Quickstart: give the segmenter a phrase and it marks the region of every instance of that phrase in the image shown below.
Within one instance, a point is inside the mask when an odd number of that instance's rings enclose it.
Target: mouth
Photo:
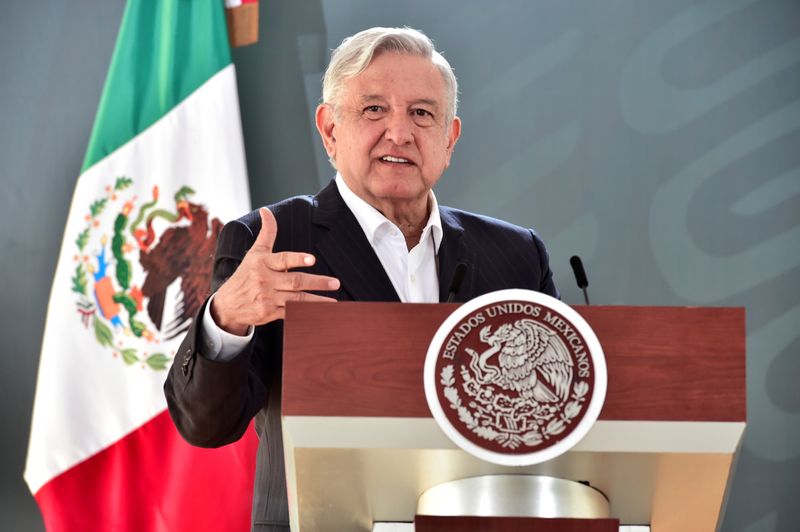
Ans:
[[[380,161],[391,164],[408,165],[413,165],[414,163],[408,159],[403,158],[389,155],[380,157]]]

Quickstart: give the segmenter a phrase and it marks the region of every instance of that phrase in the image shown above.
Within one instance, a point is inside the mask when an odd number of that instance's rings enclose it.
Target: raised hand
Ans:
[[[335,302],[335,299],[308,293],[307,291],[330,291],[339,289],[340,282],[332,277],[289,271],[295,268],[312,266],[315,262],[315,256],[306,253],[288,252],[272,253],[278,229],[275,217],[269,209],[262,207],[259,211],[262,223],[261,229],[255,241],[234,273],[217,291],[210,309],[212,317],[221,328],[233,334],[245,335],[250,325],[261,325],[285,317],[285,308],[287,301],[308,301]]]

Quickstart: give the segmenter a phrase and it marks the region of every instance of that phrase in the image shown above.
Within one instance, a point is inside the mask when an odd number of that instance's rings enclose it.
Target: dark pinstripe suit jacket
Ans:
[[[231,361],[222,363],[208,360],[200,354],[199,326],[196,318],[180,348],[164,387],[170,413],[181,434],[192,444],[207,447],[221,446],[239,439],[254,416],[260,440],[253,507],[254,531],[271,525],[288,524],[288,515],[280,418],[281,358],[283,322],[279,321],[258,328],[248,347]],[[339,300],[380,301],[399,301],[397,294],[366,237],[332,182],[316,195],[291,198],[270,207],[277,220],[279,229],[274,249],[312,253],[317,257],[316,265],[304,271],[338,277],[342,287],[333,296]],[[481,294],[505,288],[527,288],[558,297],[543,243],[533,231],[493,219],[441,206],[443,237],[438,254],[440,300],[446,300],[456,264],[463,262],[469,268],[455,300],[465,301]],[[234,271],[254,241],[261,224],[258,212],[254,211],[238,220],[227,224],[220,235],[215,258],[212,288],[216,290]]]

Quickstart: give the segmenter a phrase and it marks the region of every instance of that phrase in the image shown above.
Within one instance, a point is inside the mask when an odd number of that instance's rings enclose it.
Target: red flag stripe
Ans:
[[[203,449],[191,446],[182,439],[165,411],[113,445],[49,481],[35,494],[48,532],[139,532],[143,530],[154,532],[188,532],[221,530],[246,532],[250,530],[251,504],[258,439],[251,425],[239,442],[217,449]]]

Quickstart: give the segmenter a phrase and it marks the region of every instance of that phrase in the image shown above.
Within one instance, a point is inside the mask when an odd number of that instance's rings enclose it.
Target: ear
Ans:
[[[451,157],[455,146],[461,134],[461,122],[460,118],[456,116],[450,125],[449,130],[447,134],[447,143],[446,150],[447,154],[446,165],[449,166]]]
[[[331,105],[322,103],[318,106],[316,110],[315,120],[317,129],[319,133],[326,151],[330,158],[335,159],[336,151],[336,140],[334,134],[335,125],[334,118],[334,111]]]

